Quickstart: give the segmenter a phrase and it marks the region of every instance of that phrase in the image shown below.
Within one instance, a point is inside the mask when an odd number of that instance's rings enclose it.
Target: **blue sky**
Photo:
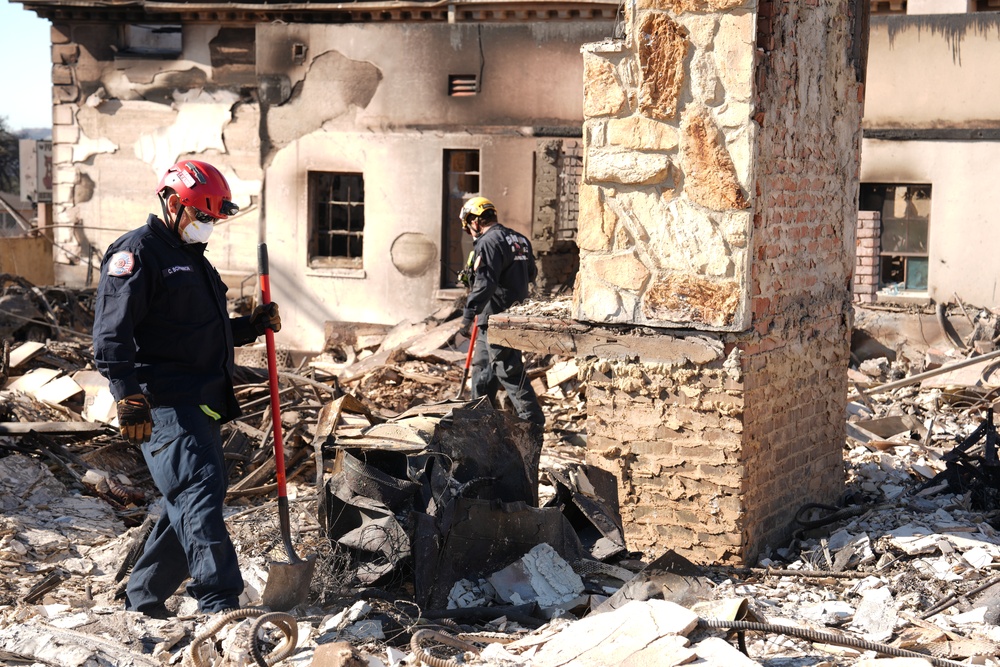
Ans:
[[[6,117],[8,127],[14,131],[29,128],[51,128],[51,79],[50,22],[40,18],[33,12],[25,10],[22,4],[0,0],[0,116]]]

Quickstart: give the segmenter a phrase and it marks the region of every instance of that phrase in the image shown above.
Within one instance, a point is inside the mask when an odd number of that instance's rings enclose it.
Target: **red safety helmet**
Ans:
[[[162,196],[164,189],[169,188],[178,195],[183,206],[194,208],[218,219],[225,219],[238,212],[239,207],[230,201],[231,191],[227,181],[217,168],[205,162],[193,160],[183,160],[170,167],[161,179],[157,189],[157,194]]]

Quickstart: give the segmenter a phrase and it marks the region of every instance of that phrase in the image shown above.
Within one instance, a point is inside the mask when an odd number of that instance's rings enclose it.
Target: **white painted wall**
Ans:
[[[904,16],[880,16],[872,18],[867,73],[864,122],[866,128],[906,127],[911,128],[960,127],[1000,122],[1000,86],[997,81],[1000,70],[1000,11],[962,15],[912,17]]]
[[[913,17],[873,17],[870,43],[864,123],[865,130],[963,131],[1000,128],[1000,86],[995,84],[1000,67],[1000,13],[981,13],[965,15]],[[996,258],[1000,228],[1000,212],[993,196],[1000,178],[1000,140],[930,140],[918,135],[916,140],[863,140],[860,182],[929,183],[932,187],[929,239],[928,296],[936,302],[954,303],[956,294],[967,304],[980,307],[1000,306],[1000,263]]]
[[[963,302],[981,307],[1000,305],[1000,262],[996,259],[1000,236],[1000,212],[993,198],[1000,172],[1000,142],[909,141],[905,142],[863,140],[861,182],[932,183],[932,193],[929,229],[929,266],[928,271],[929,297],[937,302],[955,303],[954,294],[958,293]]]
[[[268,244],[273,298],[282,306],[282,343],[296,349],[322,350],[326,321],[359,321],[390,324],[423,319],[442,305],[434,298],[441,282],[439,260],[418,276],[405,276],[393,265],[389,251],[400,234],[420,234],[434,243],[440,259],[445,149],[480,150],[480,191],[497,205],[501,222],[529,236],[533,211],[534,153],[538,141],[532,127],[558,126],[581,132],[583,64],[579,46],[611,31],[611,22],[570,24],[495,24],[482,26],[483,65],[482,92],[474,97],[454,98],[447,96],[447,74],[479,72],[479,28],[474,25],[258,25],[258,75],[287,76],[299,91],[286,104],[264,111],[268,128],[282,142],[266,169],[264,238]],[[362,172],[365,185],[365,222],[362,271],[309,267],[307,175],[309,171]],[[293,40],[307,45],[309,57],[336,58],[355,78],[345,74],[336,80],[310,79],[310,67],[285,62]],[[357,92],[371,85],[372,66],[378,73],[378,85],[366,106],[345,105],[343,99],[365,97]]]
[[[963,13],[970,12],[975,10],[975,0],[908,0],[906,11],[907,15],[948,14]]]
[[[469,148],[481,150],[482,191],[496,203],[503,222],[527,234],[531,218],[531,156],[536,140],[531,137],[487,137],[453,133],[432,134],[414,132],[377,135],[316,132],[281,151],[269,168],[266,183],[267,218],[265,239],[268,244],[273,299],[282,305],[282,343],[296,349],[322,350],[325,321],[359,321],[392,324],[423,319],[440,305],[433,298],[440,282],[439,263],[435,261],[423,275],[412,277],[402,275],[392,264],[389,251],[394,240],[402,233],[422,233],[435,242],[440,257],[443,156],[444,149]],[[362,271],[309,268],[307,260],[307,205],[306,174],[309,170],[362,172],[365,180],[365,230]]]

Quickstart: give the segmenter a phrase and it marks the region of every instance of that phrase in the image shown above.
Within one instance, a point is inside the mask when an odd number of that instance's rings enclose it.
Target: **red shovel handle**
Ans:
[[[285,467],[280,409],[278,377],[273,329],[266,328],[265,333],[273,432],[276,472],[277,490],[279,499],[287,497]],[[270,291],[267,248],[266,243],[260,243],[258,247],[258,262],[262,304],[266,305],[271,302]]]
[[[463,395],[466,381],[468,377],[477,337],[478,327],[477,328],[478,314],[473,320],[465,363],[463,373],[458,392],[456,396],[456,400],[461,400]]]

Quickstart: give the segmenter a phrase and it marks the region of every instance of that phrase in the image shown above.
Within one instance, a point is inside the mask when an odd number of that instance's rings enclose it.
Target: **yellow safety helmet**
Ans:
[[[468,225],[468,218],[473,215],[479,217],[489,210],[496,211],[496,206],[489,200],[483,197],[473,197],[465,202],[462,208],[459,217],[464,230]]]

